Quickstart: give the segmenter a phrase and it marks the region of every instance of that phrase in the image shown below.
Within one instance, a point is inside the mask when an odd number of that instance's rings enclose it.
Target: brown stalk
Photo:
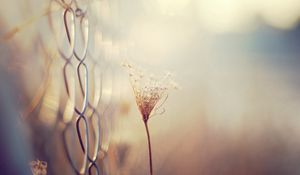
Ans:
[[[148,146],[149,156],[149,161],[150,175],[153,175],[153,171],[152,158],[152,157],[151,142],[149,129],[148,126],[147,120],[144,121],[144,122],[147,135]]]

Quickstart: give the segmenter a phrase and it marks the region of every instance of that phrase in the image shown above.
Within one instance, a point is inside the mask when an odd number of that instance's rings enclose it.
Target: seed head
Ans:
[[[148,76],[140,69],[130,64],[126,63],[122,65],[127,68],[129,72],[129,75],[131,83],[135,96],[136,102],[140,112],[143,117],[144,122],[147,122],[152,112],[158,106],[158,108],[162,106],[161,105],[157,105],[159,101],[165,97],[167,98],[169,89],[176,89],[176,85],[174,81],[172,81],[172,74],[168,72],[166,72],[164,76],[160,77],[158,77],[153,74],[151,74]]]
[[[46,175],[47,173],[47,162],[38,160],[34,161],[32,161],[30,162],[31,170],[33,174],[34,175]]]

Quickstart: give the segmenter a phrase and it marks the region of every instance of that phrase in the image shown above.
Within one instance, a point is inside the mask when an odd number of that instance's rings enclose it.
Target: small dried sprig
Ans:
[[[134,92],[137,105],[142,115],[144,121],[148,121],[148,120],[151,115],[155,115],[162,112],[158,112],[168,97],[168,91],[172,89],[177,89],[177,84],[172,80],[173,76],[170,72],[166,72],[164,76],[160,77],[160,78],[155,76],[152,74],[148,76],[145,76],[143,72],[138,68],[127,63],[124,63],[123,66],[127,68],[129,72],[129,75],[132,87]],[[162,102],[159,106],[157,102],[161,101],[162,99]]]
[[[34,161],[31,161],[30,164],[31,170],[33,174],[34,175],[46,175],[47,173],[47,162],[38,160]]]
[[[161,113],[165,112],[164,108],[161,112],[158,112],[168,97],[168,91],[171,89],[177,89],[178,86],[176,84],[172,79],[172,74],[168,72],[160,78],[155,77],[154,75],[146,76],[145,77],[144,72],[128,63],[124,63],[123,66],[127,68],[129,72],[130,81],[135,95],[137,105],[142,116],[145,126],[147,137],[148,143],[149,157],[149,161],[150,175],[153,175],[152,155],[150,134],[148,126],[148,119],[152,116]],[[163,101],[159,106],[158,101]]]

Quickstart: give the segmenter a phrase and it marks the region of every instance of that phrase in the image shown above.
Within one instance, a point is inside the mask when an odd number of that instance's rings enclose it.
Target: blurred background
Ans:
[[[66,55],[72,50],[65,34],[62,15],[65,8],[60,3],[79,3],[75,8],[86,9],[89,18],[89,44],[78,41],[74,49],[81,53],[87,47],[88,53],[85,60],[89,74],[89,100],[94,101],[99,95],[99,102],[95,103],[100,116],[100,145],[97,162],[102,174],[123,175],[127,174],[134,175],[148,174],[148,155],[146,135],[144,127],[127,74],[121,66],[124,59],[139,65],[148,73],[162,73],[167,70],[173,73],[180,89],[170,92],[168,100],[164,105],[166,112],[149,120],[149,125],[152,141],[154,174],[169,175],[300,175],[300,128],[298,124],[300,120],[300,77],[300,0],[173,0],[78,0],[63,1],[14,0],[3,2],[0,11],[1,57],[0,61],[1,79],[0,87],[1,131],[1,153],[7,153],[1,159],[1,167],[8,172],[16,166],[24,175],[27,168],[30,175],[29,162],[33,160],[46,161],[48,174],[74,174],[67,157],[62,136],[65,131],[70,133],[67,139],[68,150],[72,147],[72,156],[78,168],[83,157],[76,135],[75,123],[78,117],[67,109],[68,100],[73,101],[73,106],[80,106],[84,100],[81,94],[76,66],[81,62],[72,57],[72,64],[66,74],[76,97],[68,97],[64,80],[64,65],[69,64],[62,56],[61,51]],[[77,40],[86,30],[79,27],[72,40]],[[70,27],[77,15],[67,15],[67,22]],[[95,145],[92,139],[90,145]]]

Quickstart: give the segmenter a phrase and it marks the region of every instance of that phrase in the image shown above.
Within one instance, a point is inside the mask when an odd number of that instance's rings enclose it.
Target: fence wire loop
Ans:
[[[67,2],[66,0],[55,0],[50,3],[58,3],[63,9],[62,18],[64,31],[57,31],[53,25],[55,19],[50,15],[48,17],[51,30],[57,43],[57,49],[61,57],[64,61],[63,70],[63,74],[62,72],[67,97],[67,101],[63,118],[64,120],[65,126],[62,133],[63,145],[68,160],[72,168],[76,174],[87,174],[92,175],[94,171],[98,175],[100,174],[100,169],[97,163],[101,140],[100,135],[101,128],[100,121],[101,116],[98,108],[102,94],[102,76],[97,75],[99,72],[100,67],[97,59],[93,59],[89,60],[94,64],[90,69],[86,61],[87,61],[89,44],[90,32],[88,8],[84,9],[80,6],[76,0],[71,0]],[[83,155],[80,166],[75,165],[76,156],[72,147],[68,141],[67,131],[74,132],[72,127],[75,122],[76,133],[77,139]],[[68,44],[68,46],[61,47],[60,39],[58,35],[64,34]],[[78,101],[75,95],[76,91],[76,85],[78,83],[82,101]],[[89,71],[93,76],[94,87],[89,87]],[[94,98],[89,99],[90,88],[94,88]],[[91,143],[93,143],[93,150],[90,154]],[[81,104],[79,107],[76,105]]]

